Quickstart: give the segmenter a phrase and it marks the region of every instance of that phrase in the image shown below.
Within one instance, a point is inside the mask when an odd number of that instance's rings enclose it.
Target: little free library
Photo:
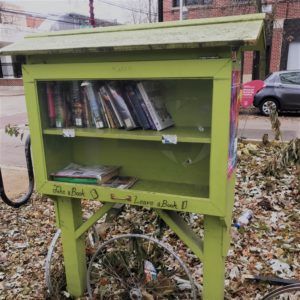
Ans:
[[[23,76],[32,145],[32,154],[37,191],[53,199],[56,209],[57,225],[61,230],[67,289],[72,296],[78,297],[85,293],[87,271],[85,247],[85,234],[91,226],[117,204],[137,205],[153,209],[203,263],[203,289],[200,296],[205,300],[221,300],[224,296],[224,263],[230,241],[229,235],[234,197],[235,173],[237,154],[237,131],[241,73],[241,53],[245,50],[260,50],[262,78],[264,67],[264,14],[249,15],[159,23],[64,31],[32,35],[17,43],[1,49],[3,55],[25,56],[26,62],[23,66]],[[204,214],[204,239],[197,236],[178,212]],[[82,221],[81,199],[99,201],[104,204],[90,219]]]

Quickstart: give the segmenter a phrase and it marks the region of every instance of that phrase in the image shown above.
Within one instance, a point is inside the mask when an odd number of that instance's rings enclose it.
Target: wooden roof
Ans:
[[[30,35],[23,40],[0,49],[1,55],[26,55],[60,53],[79,53],[109,51],[121,51],[140,50],[163,49],[190,48],[208,47],[229,46],[255,46],[263,34],[263,24],[264,14],[251,14],[247,15],[213,18],[147,24],[133,25],[126,25],[86,29],[62,31]]]

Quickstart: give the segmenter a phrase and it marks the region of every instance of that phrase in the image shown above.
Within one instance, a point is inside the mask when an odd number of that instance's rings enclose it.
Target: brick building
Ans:
[[[266,73],[288,69],[300,69],[300,0],[267,0],[263,1],[259,0],[183,0],[185,7],[185,19],[203,18],[236,15],[264,12],[267,14],[266,21]],[[244,53],[243,78],[244,82],[258,77],[258,72],[255,61],[259,59],[258,54],[248,51]],[[179,20],[179,0],[163,0],[163,21]]]

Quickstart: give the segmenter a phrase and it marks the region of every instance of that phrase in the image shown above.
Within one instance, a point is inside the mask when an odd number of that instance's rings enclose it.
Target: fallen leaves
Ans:
[[[268,177],[260,172],[262,167],[283,148],[289,151],[283,153],[296,153],[294,147],[286,148],[279,143],[270,142],[265,145],[243,143],[239,145],[239,159],[233,219],[237,219],[245,210],[250,209],[255,213],[250,223],[241,230],[232,227],[232,243],[226,262],[225,294],[227,299],[235,300],[254,299],[260,299],[273,288],[269,284],[256,282],[246,284],[243,280],[243,276],[250,275],[274,276],[290,279],[300,279],[300,263],[299,259],[300,247],[300,216],[299,180],[296,166],[292,164],[285,165],[284,172],[278,172]],[[0,299],[46,299],[46,288],[44,278],[44,267],[45,259],[50,242],[56,230],[53,203],[50,199],[42,199],[36,194],[29,204],[17,209],[13,209],[0,202]],[[126,207],[116,219],[109,223],[105,222],[105,217],[100,220],[96,226],[98,233],[104,240],[119,234],[136,231],[151,235],[161,232],[161,240],[170,244],[174,250],[184,261],[192,272],[198,287],[202,282],[203,271],[201,262],[194,255],[177,237],[173,232],[161,224],[155,213],[151,210],[134,207]],[[203,236],[203,216],[194,214],[187,214],[183,216],[198,235]],[[83,201],[85,217],[89,217],[100,204],[92,201]],[[69,297],[67,291],[62,291],[61,297]],[[146,299],[151,299],[150,295],[145,295]]]

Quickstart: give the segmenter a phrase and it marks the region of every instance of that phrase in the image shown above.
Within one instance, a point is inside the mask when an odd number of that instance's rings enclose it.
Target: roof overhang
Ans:
[[[221,47],[225,46],[234,47],[244,47],[248,50],[253,50],[261,47],[264,41],[263,21],[266,15],[262,14],[251,14],[247,15],[214,18],[180,21],[135,25],[105,27],[89,29],[73,30],[36,34],[28,36],[23,40],[4,48],[0,49],[0,54],[5,55],[24,55],[47,54],[74,53],[105,52],[141,50],[166,49],[198,48],[209,47]]]

